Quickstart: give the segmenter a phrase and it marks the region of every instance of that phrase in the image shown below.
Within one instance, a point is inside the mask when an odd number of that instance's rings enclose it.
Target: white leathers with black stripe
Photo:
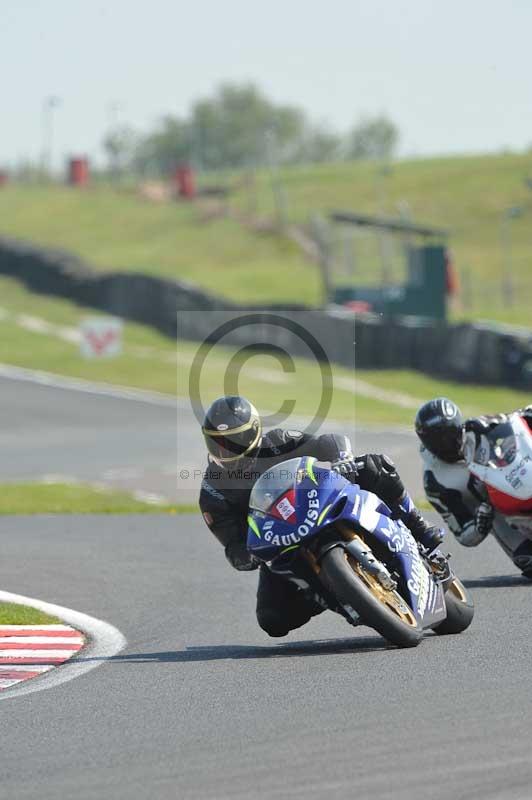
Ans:
[[[423,478],[426,497],[438,513],[440,513],[449,528],[461,544],[469,547],[478,545],[482,540],[476,532],[474,516],[481,500],[470,491],[470,474],[465,461],[461,460],[455,463],[448,463],[438,458],[423,446],[420,449],[423,466]]]

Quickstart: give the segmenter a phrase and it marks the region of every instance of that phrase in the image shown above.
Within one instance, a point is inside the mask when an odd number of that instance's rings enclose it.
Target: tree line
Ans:
[[[315,124],[304,111],[296,106],[275,104],[254,84],[222,84],[211,96],[194,102],[187,116],[166,115],[149,133],[142,134],[127,126],[117,126],[108,132],[103,143],[113,172],[131,168],[142,174],[166,175],[180,163],[188,162],[203,170],[251,168],[276,164],[314,163],[350,159],[366,159],[387,160],[394,155],[399,141],[399,132],[395,124],[383,114],[359,120],[346,134],[340,134],[325,124]]]

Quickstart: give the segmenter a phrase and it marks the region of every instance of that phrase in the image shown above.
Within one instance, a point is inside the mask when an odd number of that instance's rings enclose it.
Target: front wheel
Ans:
[[[458,578],[454,575],[445,592],[445,600],[447,611],[447,616],[444,621],[433,627],[433,630],[440,635],[457,634],[469,627],[474,615],[474,607],[472,599],[466,588]]]
[[[331,591],[340,602],[351,607],[360,615],[362,623],[372,627],[391,643],[401,647],[413,647],[420,643],[422,631],[413,612],[398,592],[384,588],[374,576],[364,570],[358,561],[341,547],[337,546],[327,552],[322,561],[320,577],[327,589]]]

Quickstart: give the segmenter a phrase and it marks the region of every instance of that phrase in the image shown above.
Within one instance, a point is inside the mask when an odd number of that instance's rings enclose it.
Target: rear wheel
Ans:
[[[360,616],[363,623],[372,627],[390,642],[401,647],[413,647],[420,643],[422,631],[413,612],[397,591],[385,589],[373,575],[365,571],[357,560],[339,546],[328,551],[322,560],[320,576],[325,585],[337,598],[341,603],[351,606]]]
[[[445,620],[432,628],[439,635],[457,634],[469,627],[474,615],[474,606],[470,595],[460,580],[455,575],[447,588],[445,594],[445,600],[447,611],[447,616]]]

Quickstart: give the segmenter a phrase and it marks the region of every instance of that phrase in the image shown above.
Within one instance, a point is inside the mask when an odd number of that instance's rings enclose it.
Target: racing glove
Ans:
[[[255,556],[248,551],[245,542],[238,538],[234,538],[225,547],[225,555],[231,565],[238,571],[249,571],[257,569],[260,562]]]
[[[508,415],[504,413],[500,413],[501,414],[487,416],[483,416],[467,419],[464,424],[464,430],[467,432],[472,432],[476,435],[477,443],[482,435],[487,435],[493,427],[507,421],[508,419]]]
[[[494,517],[494,511],[491,505],[483,501],[478,508],[475,515],[475,528],[479,542],[485,539],[490,532],[491,531]]]
[[[339,459],[331,463],[331,469],[352,483],[356,483],[358,475],[357,467],[354,458],[347,458],[345,459]]]

